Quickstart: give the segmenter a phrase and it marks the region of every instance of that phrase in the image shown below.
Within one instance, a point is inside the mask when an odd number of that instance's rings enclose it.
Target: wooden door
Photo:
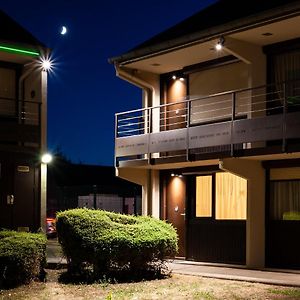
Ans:
[[[166,196],[167,216],[167,220],[173,224],[177,231],[179,238],[179,251],[178,255],[185,258],[185,211],[186,189],[185,179],[182,175],[178,175],[173,173],[167,176],[166,181]]]

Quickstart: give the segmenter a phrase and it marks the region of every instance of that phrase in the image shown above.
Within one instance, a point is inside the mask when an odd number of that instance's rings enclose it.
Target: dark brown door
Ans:
[[[10,162],[6,159],[2,158],[0,161],[0,228],[12,228],[13,226],[13,206],[11,201],[14,200],[9,198],[14,192],[13,182],[14,174],[14,169],[12,163]]]
[[[186,189],[185,178],[180,175],[172,174],[166,177],[166,196],[167,216],[167,220],[173,224],[177,231],[179,238],[179,256],[185,257],[185,209],[186,193]]]
[[[33,165],[25,161],[20,162],[15,164],[14,185],[14,194],[13,221],[14,228],[23,227],[29,227],[29,230],[36,230],[39,226],[38,217],[38,213],[40,208],[37,201],[38,191],[37,186],[38,188],[37,181],[38,177],[37,170]]]
[[[14,229],[16,230],[20,227],[28,228],[31,232],[37,230],[39,226],[39,212],[40,208],[38,198],[38,181],[39,177],[38,170],[30,160],[25,158],[7,156],[7,157],[1,159],[0,163],[1,167],[0,182],[0,227],[5,228]]]

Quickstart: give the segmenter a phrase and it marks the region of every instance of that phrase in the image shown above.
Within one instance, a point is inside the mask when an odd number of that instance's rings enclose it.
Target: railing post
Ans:
[[[186,126],[187,131],[186,138],[186,160],[189,161],[190,161],[189,148],[189,132],[190,120],[191,106],[191,102],[192,101],[188,100],[187,105],[187,109]]]
[[[286,125],[287,117],[286,119],[287,107],[286,90],[286,82],[284,82],[283,85],[283,111],[282,134],[282,152],[285,152],[286,150]]]
[[[152,127],[153,119],[152,121],[153,116],[153,112],[152,110],[153,108],[151,107],[146,109],[148,110],[148,164],[151,164],[151,160],[150,145],[150,136],[152,131]]]
[[[234,124],[236,109],[236,92],[233,92],[232,95],[232,107],[231,124],[231,156],[234,156],[234,144],[233,140],[234,130]]]

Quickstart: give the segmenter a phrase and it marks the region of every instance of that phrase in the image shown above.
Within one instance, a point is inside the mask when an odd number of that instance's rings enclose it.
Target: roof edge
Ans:
[[[162,54],[206,41],[220,36],[221,35],[229,34],[251,28],[261,25],[285,19],[292,16],[300,15],[300,3],[289,3],[284,5],[258,13],[249,16],[245,18],[240,18],[230,22],[203,30],[195,33],[182,36],[178,38],[136,50],[130,51],[122,55],[109,58],[109,63],[114,64],[124,65],[147,58]]]

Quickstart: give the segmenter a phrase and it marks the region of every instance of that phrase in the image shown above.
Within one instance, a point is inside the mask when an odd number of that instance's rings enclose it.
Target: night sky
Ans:
[[[108,64],[108,58],[119,55],[198,11],[214,0],[154,0],[150,1],[134,0],[123,1],[119,0],[110,1],[90,0],[54,0],[50,1],[30,0],[0,0],[1,8],[42,42],[52,49],[52,55],[55,62],[55,71],[49,75],[48,88],[48,150],[54,152],[58,147],[68,159],[75,163],[80,163],[104,165],[112,165],[114,149],[114,113],[132,109],[141,108],[141,90],[116,77],[113,65]],[[68,33],[60,36],[60,29],[64,24],[68,29]]]

